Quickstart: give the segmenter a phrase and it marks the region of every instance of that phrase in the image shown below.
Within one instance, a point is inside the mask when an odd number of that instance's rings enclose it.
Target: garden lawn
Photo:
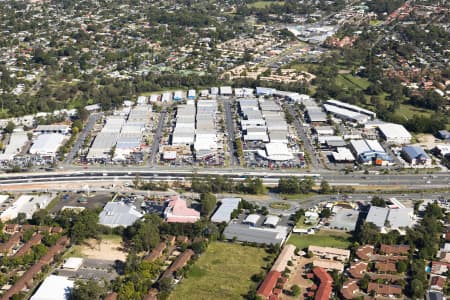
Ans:
[[[287,243],[292,244],[301,249],[306,248],[311,245],[322,246],[334,247],[339,248],[348,248],[351,243],[350,239],[351,235],[347,233],[338,231],[325,230],[321,230],[313,235],[297,234],[292,234]]]
[[[265,249],[236,244],[219,242],[212,242],[191,268],[187,275],[175,288],[169,298],[170,300],[225,299],[243,299],[242,295],[246,295],[253,283],[251,280],[252,275],[260,273],[263,269],[262,268],[266,263],[263,258],[267,256]]]

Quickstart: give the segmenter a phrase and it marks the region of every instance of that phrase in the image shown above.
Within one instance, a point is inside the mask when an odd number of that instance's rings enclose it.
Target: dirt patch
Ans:
[[[126,261],[127,253],[123,251],[123,247],[119,241],[108,240],[104,240],[100,241],[93,239],[89,239],[83,244],[81,251],[84,257],[94,259],[110,260],[114,261],[117,260]]]
[[[436,144],[436,140],[434,136],[430,134],[417,134],[416,137],[418,143],[412,145],[419,146],[420,146],[427,149],[431,149],[434,148],[437,143]]]
[[[289,267],[291,271],[291,275],[286,283],[284,287],[285,289],[290,290],[293,285],[298,285],[301,289],[301,295],[296,298],[296,297],[289,296],[284,294],[282,295],[281,299],[285,300],[289,300],[300,299],[300,300],[305,299],[304,295],[313,284],[312,281],[304,277],[305,273],[305,266],[313,261],[311,260],[313,259],[301,258],[294,262],[294,266]]]

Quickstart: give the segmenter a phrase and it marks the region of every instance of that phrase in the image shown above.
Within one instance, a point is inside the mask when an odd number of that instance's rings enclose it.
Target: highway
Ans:
[[[192,169],[170,168],[161,169],[137,168],[123,168],[117,167],[114,169],[104,169],[100,168],[80,171],[72,170],[67,171],[59,170],[52,172],[32,172],[28,173],[0,174],[0,186],[14,184],[27,184],[40,182],[83,181],[101,180],[105,181],[132,180],[138,174],[145,180],[159,180],[163,181],[184,180],[193,176],[203,177],[210,176],[225,176],[233,180],[242,180],[248,177],[257,177],[263,179],[264,183],[268,185],[277,185],[279,178],[294,177],[301,178],[311,176],[315,178],[318,185],[322,179],[327,180],[331,185],[340,186],[401,186],[407,189],[450,188],[450,177],[448,173],[437,173],[432,175],[418,174],[405,174],[371,175],[360,173],[352,173],[347,175],[336,173],[325,173],[321,174],[303,173],[295,172],[287,170],[266,170],[268,171],[257,170],[221,168],[215,169]]]

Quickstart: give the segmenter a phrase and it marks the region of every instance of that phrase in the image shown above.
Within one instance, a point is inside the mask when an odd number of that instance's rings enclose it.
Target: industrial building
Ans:
[[[370,118],[368,115],[364,114],[351,110],[328,104],[324,104],[324,108],[327,112],[340,119],[360,124],[364,124],[368,122]]]
[[[337,147],[335,152],[332,152],[331,154],[334,162],[339,163],[352,163],[356,160],[355,159],[352,153],[348,148],[342,147]]]
[[[403,144],[409,144],[411,141],[412,136],[411,135],[406,129],[403,125],[392,123],[383,123],[385,124],[380,124],[378,125],[378,129],[382,138],[386,140],[389,143],[398,144],[402,145]]]
[[[276,244],[281,245],[284,243],[289,232],[289,227],[285,226],[278,226],[274,228],[250,226],[246,224],[240,223],[231,223],[224,229],[224,235],[226,239],[231,240],[235,239],[241,242],[252,242],[260,244]]]
[[[312,105],[314,106],[307,106],[306,109],[306,118],[310,124],[322,124],[327,122],[327,117],[326,113],[321,109],[323,108],[318,107],[317,104]]]
[[[291,150],[288,147],[285,143],[268,143],[266,144],[265,145],[265,150],[258,150],[257,152],[259,156],[270,161],[285,161],[292,160],[294,157]]]
[[[336,206],[334,208],[333,206],[333,211],[334,215],[332,217],[330,221],[329,227],[335,229],[337,229],[347,231],[354,231],[356,227],[358,221],[359,215],[360,212],[357,210],[344,208]]]
[[[151,130],[152,110],[151,105],[145,104],[140,104],[130,109],[128,118],[121,128],[119,137],[118,137],[114,153],[113,161],[124,161],[130,158],[133,153],[141,152],[145,132]]]
[[[227,223],[231,220],[231,216],[232,212],[236,209],[238,209],[241,198],[225,198],[220,200],[220,204],[221,203],[219,207],[211,218],[211,221],[217,223],[225,222]]]
[[[22,131],[14,131],[10,136],[9,142],[5,146],[5,147],[2,154],[0,151],[0,161],[9,161],[13,160],[16,155],[20,154],[23,149],[29,141],[27,133]]]
[[[46,159],[55,159],[58,150],[63,144],[67,136],[59,133],[46,133],[44,134],[40,134],[35,140],[29,151],[30,154],[37,155]]]
[[[57,133],[66,135],[70,133],[71,129],[69,125],[38,125],[34,131],[35,133],[40,134],[44,134]]]
[[[71,298],[70,296],[72,288],[74,287],[74,281],[67,278],[68,277],[53,275],[49,275],[43,282],[39,287],[30,300],[67,300]]]
[[[51,200],[51,196],[46,194],[40,195],[22,195],[9,207],[0,214],[0,220],[4,222],[10,220],[14,219],[21,213],[25,214],[26,219],[31,219],[35,212],[41,209],[45,209]]]
[[[118,116],[110,116],[106,118],[105,123],[101,131],[98,133],[93,142],[86,157],[87,161],[105,161],[111,158],[111,149],[116,145],[120,135],[120,133],[126,121],[124,116],[116,115]]]
[[[326,101],[327,104],[331,105],[345,109],[352,111],[369,116],[371,119],[375,119],[376,117],[376,113],[366,109],[362,108],[358,106],[347,103],[333,99],[331,99]]]
[[[351,150],[361,163],[366,164],[386,165],[390,163],[392,159],[386,152],[379,142],[375,140],[351,140],[350,143]]]
[[[200,160],[205,159],[214,155],[219,147],[218,142],[216,127],[216,116],[218,108],[217,102],[214,98],[214,100],[200,100],[197,102],[196,121],[196,127],[194,147],[195,160]]]
[[[404,234],[406,228],[410,228],[414,225],[416,221],[413,208],[395,208],[381,207],[371,206],[367,216],[366,221],[374,224],[380,229],[383,234],[391,230],[398,230],[402,234]]]
[[[411,165],[414,166],[431,166],[432,162],[432,160],[422,147],[418,146],[406,146],[402,148],[402,154],[401,152],[402,157]]]
[[[99,224],[113,228],[121,226],[126,227],[131,225],[144,216],[132,206],[128,205],[123,202],[108,202],[103,209],[99,216]]]
[[[195,140],[195,104],[191,104],[181,105],[177,106],[177,110],[176,123],[174,130],[172,134],[172,140],[171,145],[185,145],[189,146],[193,144]]]

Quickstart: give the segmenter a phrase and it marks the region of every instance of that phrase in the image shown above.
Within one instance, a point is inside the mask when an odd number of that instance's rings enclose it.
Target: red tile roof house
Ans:
[[[54,259],[55,255],[56,255],[63,251],[70,241],[67,236],[62,236],[57,242],[54,246],[50,247],[47,253],[36,263],[27,270],[16,282],[10,289],[3,294],[1,300],[8,300],[23,290],[32,287],[35,275],[39,273],[44,266],[50,264]]]
[[[147,261],[152,262],[159,258],[163,255],[163,252],[166,248],[166,244],[165,242],[161,242],[155,247],[149,255],[145,256],[144,260]]]
[[[408,245],[390,245],[382,244],[380,248],[380,252],[383,254],[388,255],[408,255],[410,248],[410,246]]]
[[[10,237],[8,241],[2,244],[0,244],[0,254],[4,254],[8,255],[11,254],[14,248],[15,247],[19,244],[22,234],[18,232],[17,232],[10,236]]]
[[[178,197],[180,196],[172,196],[164,212],[165,217],[167,222],[172,223],[176,222],[179,223],[194,223],[200,219],[200,213],[194,209],[188,208],[185,200]]]
[[[431,277],[430,284],[430,289],[435,290],[442,291],[445,286],[445,284],[447,279],[448,278],[444,276],[440,276],[434,275],[436,276]]]
[[[266,276],[264,280],[258,289],[256,295],[261,297],[263,299],[269,299],[270,296],[273,295],[273,291],[277,284],[278,280],[281,276],[281,272],[277,271],[269,271]]]
[[[400,286],[394,285],[392,285],[380,284],[372,282],[368,284],[368,292],[370,293],[374,291],[376,295],[389,296],[401,296],[402,294],[402,289]]]
[[[375,269],[379,272],[395,272],[397,271],[396,264],[391,262],[376,262],[375,265]]]
[[[38,233],[34,235],[15,253],[13,257],[20,257],[26,254],[30,251],[32,246],[40,244],[43,237],[40,233]]]
[[[364,260],[369,260],[374,253],[374,246],[372,245],[363,245],[365,246],[360,246],[356,251],[356,256],[361,259]]]
[[[175,272],[176,272],[184,267],[192,257],[195,253],[190,249],[187,249],[177,257],[170,267],[166,269],[161,278],[173,278]]]
[[[346,281],[340,291],[344,299],[353,299],[359,296],[360,294],[360,290],[358,284],[358,280],[351,279]]]
[[[326,300],[330,299],[330,298],[332,291],[333,278],[327,273],[325,269],[318,267],[314,267],[313,270],[314,275],[319,279],[320,283],[320,284],[314,298],[316,300]]]
[[[367,270],[368,264],[369,263],[365,262],[360,261],[360,262],[353,263],[348,270],[348,272],[353,278],[358,279],[362,279]]]

